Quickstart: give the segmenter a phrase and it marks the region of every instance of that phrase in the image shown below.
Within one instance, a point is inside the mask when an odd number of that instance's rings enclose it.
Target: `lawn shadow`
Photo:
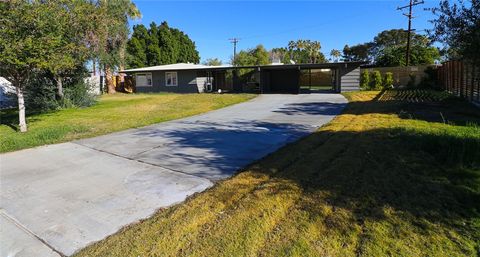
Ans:
[[[19,129],[18,123],[19,125],[18,109],[14,108],[10,108],[12,109],[6,109],[0,110],[0,125],[4,125],[7,126],[18,133]],[[37,115],[44,114],[49,114],[57,112],[55,111],[57,110],[52,110],[50,111],[31,111],[26,114],[27,122],[27,123],[39,121],[40,119]]]
[[[463,220],[480,219],[480,139],[477,128],[461,128],[472,133],[434,133],[422,130],[398,128],[376,129],[361,131],[334,131],[324,130],[313,134],[276,152],[250,167],[251,171],[268,175],[275,179],[284,179],[293,182],[301,187],[305,194],[313,194],[326,195],[323,200],[334,207],[350,210],[358,221],[384,219],[384,208],[390,207],[411,217],[414,225],[421,226],[426,225],[421,221],[426,220],[432,224],[440,223],[457,231]],[[351,102],[343,112],[355,115],[374,113],[392,114],[406,103],[394,100],[383,101],[378,99],[365,102]],[[476,121],[478,114],[468,107],[462,115],[454,116],[456,124],[464,125]],[[444,110],[461,103],[455,101],[451,103],[442,103],[437,107]],[[425,116],[415,116],[429,122],[438,122],[438,120]],[[480,236],[474,225],[470,225],[470,233]],[[422,105],[414,104],[413,108],[422,108]]]
[[[272,111],[278,113],[289,115],[306,115],[304,114],[313,115],[338,115],[341,111],[348,104],[344,103],[340,103],[320,102],[305,102],[301,103],[295,103],[287,104],[283,107],[277,110]]]
[[[422,120],[430,122],[434,122],[458,125],[459,126],[466,126],[475,124],[480,126],[480,109],[472,104],[465,100],[448,94],[444,92],[429,90],[420,90],[421,93],[416,92],[416,90],[389,90],[380,92],[374,99],[369,102],[369,108],[359,108],[364,106],[365,102],[353,101],[349,103],[349,107],[345,109],[343,113],[350,114],[367,114],[371,113],[390,114],[397,114],[400,118]]]
[[[335,206],[348,209],[355,214],[357,219],[381,219],[382,209],[387,206],[433,222],[455,223],[457,217],[478,218],[480,207],[480,194],[478,182],[480,178],[480,142],[478,138],[462,139],[453,136],[424,134],[398,129],[380,129],[363,132],[319,132],[302,140],[298,144],[307,141],[318,141],[318,144],[294,153],[296,159],[290,159],[288,165],[283,167],[258,164],[253,166],[256,172],[266,172],[274,178],[280,178],[294,181],[306,192],[328,192],[327,202]],[[455,160],[443,158],[451,152],[469,153]],[[341,144],[346,138],[350,142],[341,149],[330,149],[327,145],[336,143]],[[270,158],[279,158],[273,154]],[[264,163],[270,164],[268,160]],[[328,144],[324,140],[328,140]]]
[[[0,125],[4,125],[9,127],[13,130],[15,131],[19,131],[18,124],[18,112],[17,110],[12,108],[13,109],[6,109],[0,110]]]
[[[162,147],[137,154],[134,158],[153,160],[161,160],[161,165],[175,170],[179,168],[192,174],[214,180],[226,178],[232,175],[240,169],[248,165],[254,160],[258,160],[285,145],[309,134],[314,128],[310,126],[290,123],[276,123],[264,121],[255,122],[238,120],[233,122],[209,122],[187,121],[176,121],[176,128],[160,127],[158,129],[146,128],[138,130],[132,135],[136,137],[156,139],[157,138],[165,138],[169,141],[162,143],[169,146],[169,150],[174,148],[173,152],[165,152]]]

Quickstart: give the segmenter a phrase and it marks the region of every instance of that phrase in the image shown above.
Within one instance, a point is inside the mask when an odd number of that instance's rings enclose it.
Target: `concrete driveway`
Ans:
[[[49,256],[70,255],[78,250],[115,232],[124,226],[150,216],[157,210],[183,201],[188,196],[212,186],[217,180],[227,178],[246,165],[265,156],[286,144],[312,132],[341,112],[347,101],[343,96],[336,94],[304,94],[300,95],[262,95],[250,101],[196,116],[93,138],[60,144],[39,147],[0,155],[1,167],[0,256]]]

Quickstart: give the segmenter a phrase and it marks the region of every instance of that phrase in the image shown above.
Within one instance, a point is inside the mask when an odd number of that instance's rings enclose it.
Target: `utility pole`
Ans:
[[[240,39],[241,38],[239,38],[233,37],[235,38],[231,38],[229,39],[231,43],[232,43],[234,47],[233,61],[232,65],[233,63],[233,66],[235,66],[236,54],[236,46]]]
[[[408,0],[410,1],[409,5],[401,7],[398,7],[397,10],[402,10],[406,8],[410,9],[409,10],[408,14],[402,14],[405,15],[407,18],[408,16],[408,25],[407,40],[406,59],[406,66],[409,66],[410,53],[411,35],[412,28],[411,27],[411,21],[414,17],[412,15],[413,11],[412,13],[413,6],[419,5],[424,3],[424,1],[422,0],[421,1],[415,0]]]

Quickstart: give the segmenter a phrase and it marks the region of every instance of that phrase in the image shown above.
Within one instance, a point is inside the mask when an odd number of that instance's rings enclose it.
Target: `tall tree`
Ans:
[[[175,28],[171,28],[167,22],[162,22],[159,26],[152,21],[148,30],[142,25],[138,26],[134,26],[132,36],[128,42],[127,50],[129,57],[128,67],[134,68],[157,65],[177,63],[183,62],[198,63],[200,60],[199,54],[193,41],[183,32]]]
[[[350,46],[346,45],[343,50],[343,57],[345,61],[365,61],[374,63],[379,66],[396,66],[405,65],[406,61],[405,56],[407,40],[408,35],[406,31],[401,29],[384,30],[376,35],[371,43],[369,42]],[[409,59],[411,60],[410,65],[432,64],[440,57],[439,51],[436,47],[432,46],[432,41],[425,36],[414,33],[411,34],[411,49]]]
[[[102,18],[97,31],[100,45],[98,54],[100,63],[103,65],[106,84],[108,89],[108,93],[115,93],[115,87],[112,80],[113,71],[117,66],[122,70],[125,63],[125,50],[129,31],[128,24],[128,20],[140,17],[140,13],[133,2],[130,0],[98,0],[97,2],[98,10]]]
[[[433,21],[434,29],[428,33],[437,40],[441,42],[447,47],[448,51],[453,58],[457,57],[464,58],[480,66],[480,0],[454,1],[441,0],[439,6],[432,10],[436,17]]]
[[[402,66],[406,65],[406,57],[405,59],[406,46],[400,46],[396,47],[391,47],[383,49],[376,58],[376,65],[385,67],[392,66]],[[434,47],[426,47],[419,45],[412,45],[410,51],[410,60],[409,65],[413,65],[432,64],[441,57],[440,56],[438,49]]]
[[[51,35],[52,40],[50,45],[51,49],[49,56],[48,54],[47,69],[52,73],[57,85],[57,96],[62,99],[64,95],[63,92],[63,77],[75,70],[84,64],[88,57],[89,53],[88,45],[86,41],[89,30],[88,24],[91,22],[91,15],[94,10],[94,6],[87,1],[79,0],[59,0],[57,1],[45,1],[37,6],[42,9],[41,13],[50,13],[50,22],[47,23],[49,32]]]
[[[371,54],[377,65],[382,66],[397,66],[406,64],[405,54],[408,34],[405,30],[399,29],[389,30],[383,31],[376,36],[372,44]],[[414,33],[412,32],[411,37],[410,65],[433,64],[440,56],[439,51],[436,47],[432,46],[432,42],[428,37]]]
[[[269,56],[269,52],[265,49],[263,45],[258,45],[254,48],[253,48],[245,50],[241,50],[237,55],[234,61],[232,59],[232,63],[237,66],[263,65],[269,64],[270,63]]]
[[[146,53],[147,63],[141,65],[137,67],[133,66],[131,66],[131,68],[135,68],[147,66],[151,66],[158,65],[162,64],[161,57],[161,51],[159,42],[159,38],[158,34],[159,32],[157,24],[154,22],[152,22],[148,31],[148,36],[146,40],[146,47],[145,51]],[[133,57],[133,58],[137,58],[133,55],[134,53],[131,53]],[[129,39],[132,40],[133,38]]]
[[[365,43],[363,44],[359,44],[352,46],[345,45],[343,49],[343,54],[342,56],[345,61],[370,61],[371,59],[370,53],[372,47],[372,43]]]
[[[48,68],[48,58],[52,52],[52,48],[57,43],[58,39],[55,34],[49,33],[51,28],[50,19],[52,13],[38,3],[18,0],[13,0],[0,3],[0,72],[10,80],[16,89],[19,113],[19,126],[21,132],[27,132],[27,126],[25,116],[25,109],[24,90],[32,74],[35,70]]]
[[[341,52],[340,51],[336,49],[332,49],[330,53],[330,57],[331,56],[333,57],[335,62],[339,62],[338,61],[341,56]]]
[[[296,41],[290,41],[287,48],[290,56],[290,60],[292,60],[298,63],[322,63],[327,61],[324,55],[321,51],[321,45],[319,41],[303,40],[298,40]]]
[[[131,38],[127,44],[127,66],[136,68],[144,66],[147,62],[147,43],[150,37],[147,28],[142,24],[138,25],[133,25],[133,33]]]

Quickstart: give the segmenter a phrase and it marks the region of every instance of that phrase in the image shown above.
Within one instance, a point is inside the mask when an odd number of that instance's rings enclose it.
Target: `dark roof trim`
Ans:
[[[265,65],[238,66],[226,66],[218,67],[212,66],[203,68],[187,69],[182,70],[221,70],[244,69],[248,69],[271,70],[282,70],[293,69],[332,69],[352,67],[358,67],[367,63],[368,62],[336,62],[332,63],[328,63],[308,64],[297,64]],[[138,69],[134,71],[121,71],[121,73],[132,73],[147,72],[158,71],[160,70],[146,70]],[[174,71],[177,69],[166,70],[162,69],[161,71]]]

